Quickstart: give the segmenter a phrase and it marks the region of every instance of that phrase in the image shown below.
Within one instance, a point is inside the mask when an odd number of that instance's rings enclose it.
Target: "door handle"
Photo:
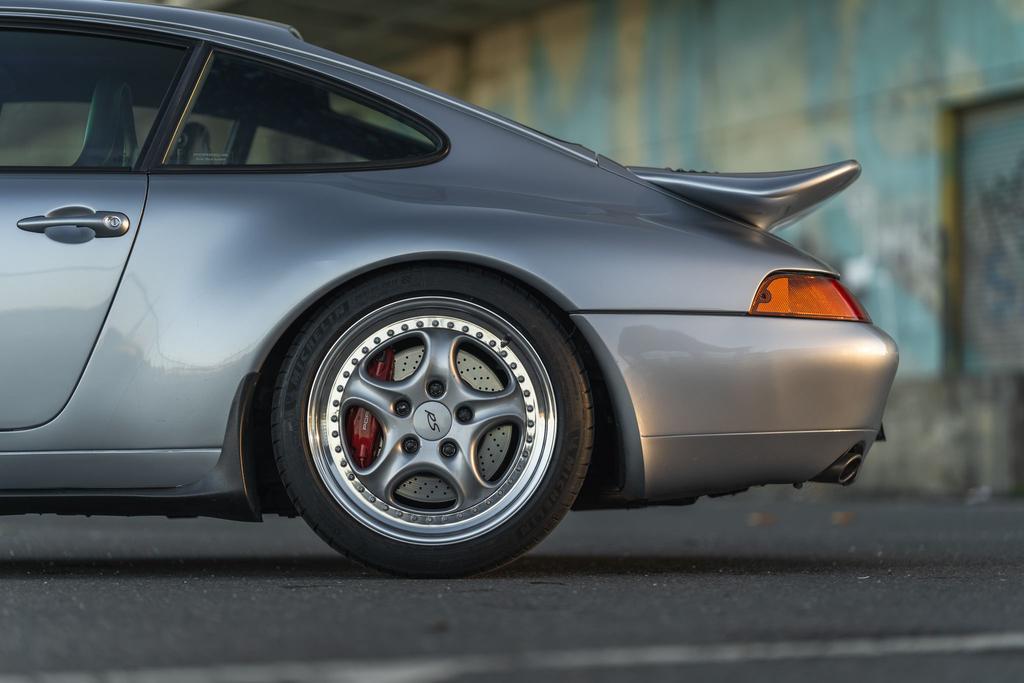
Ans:
[[[25,218],[18,221],[17,227],[24,231],[50,235],[54,229],[71,227],[91,230],[96,238],[110,238],[124,236],[130,228],[130,219],[124,214],[119,212],[99,211],[94,211],[85,207],[67,207],[53,211],[43,216],[37,216]]]

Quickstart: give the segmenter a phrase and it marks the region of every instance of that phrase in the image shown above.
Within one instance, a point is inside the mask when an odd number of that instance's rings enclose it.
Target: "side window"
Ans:
[[[442,141],[434,133],[405,114],[352,92],[250,59],[217,53],[208,67],[196,97],[164,162],[171,166],[263,166],[362,165],[369,163],[399,163],[428,157],[442,150]]]
[[[99,36],[68,33],[0,29],[0,167],[130,168],[134,163],[186,53],[184,48]]]

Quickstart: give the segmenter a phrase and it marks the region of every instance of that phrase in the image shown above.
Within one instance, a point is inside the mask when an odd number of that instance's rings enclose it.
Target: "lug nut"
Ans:
[[[440,445],[440,452],[442,456],[448,457],[452,457],[456,455],[458,451],[458,445],[453,441],[446,441]]]
[[[428,395],[433,398],[439,398],[445,394],[445,385],[439,381],[433,381],[428,384],[427,391]]]
[[[417,453],[420,447],[420,443],[416,438],[412,437],[408,437],[402,441],[402,448],[405,453],[409,454],[413,454]]]
[[[467,423],[473,419],[473,413],[471,409],[466,406],[462,406],[457,409],[456,414],[456,419],[461,423]]]
[[[399,400],[394,406],[394,410],[395,414],[401,417],[405,417],[409,415],[411,411],[411,404],[407,401],[403,400]]]

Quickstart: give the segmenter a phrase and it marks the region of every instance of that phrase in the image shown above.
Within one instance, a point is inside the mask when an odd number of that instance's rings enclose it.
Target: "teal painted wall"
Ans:
[[[1024,0],[585,0],[473,37],[464,64],[465,97],[558,136],[578,141],[622,162],[718,170],[764,170],[804,167],[846,158],[860,159],[865,169],[861,180],[841,197],[782,235],[840,268],[877,323],[892,333],[901,346],[901,375],[935,375],[943,369],[944,264],[943,232],[948,146],[941,131],[952,107],[1024,89]]]

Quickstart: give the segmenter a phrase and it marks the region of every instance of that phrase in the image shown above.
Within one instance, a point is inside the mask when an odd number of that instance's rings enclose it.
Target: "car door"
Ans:
[[[0,26],[0,430],[18,430],[40,425],[54,418],[68,401],[89,358],[112,301],[142,219],[147,191],[147,175],[138,171],[139,160],[186,57],[187,47],[72,29]]]

